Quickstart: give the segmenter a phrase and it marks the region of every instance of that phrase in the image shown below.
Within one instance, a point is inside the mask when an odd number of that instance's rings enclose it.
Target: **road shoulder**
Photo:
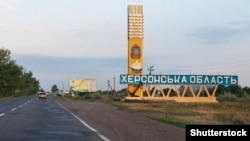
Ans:
[[[60,103],[70,111],[78,116],[92,127],[94,128],[107,137],[114,141],[126,141],[130,140],[143,141],[166,141],[164,140],[173,141],[185,141],[185,129],[152,120],[142,113],[126,110],[122,110],[115,106],[103,103],[96,101],[91,102],[85,101],[80,101],[61,98],[56,96],[53,98]]]

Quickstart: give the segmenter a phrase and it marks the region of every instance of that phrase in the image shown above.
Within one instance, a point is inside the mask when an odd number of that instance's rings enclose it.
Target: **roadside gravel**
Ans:
[[[80,101],[65,99],[58,97],[53,98],[60,103],[70,111],[79,117],[83,120],[89,125],[94,128],[100,133],[108,138],[113,141],[185,141],[185,129],[177,127],[167,124],[152,120],[142,113],[126,110],[121,110],[117,107],[107,104],[95,101],[91,102],[84,101]]]

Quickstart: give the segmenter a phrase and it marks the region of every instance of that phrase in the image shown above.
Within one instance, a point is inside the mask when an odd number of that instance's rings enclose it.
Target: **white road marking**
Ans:
[[[18,108],[14,108],[12,109],[10,110],[13,111],[14,111]]]
[[[33,101],[27,101],[29,102],[25,102],[24,104],[17,106],[21,108],[22,107],[25,105],[26,105],[31,102]],[[5,115],[5,113],[1,113],[0,116],[0,117]],[[13,109],[10,110],[13,111],[17,110],[17,108],[13,108]]]
[[[104,140],[102,141],[112,141],[100,133],[95,129],[89,125],[79,117],[75,115],[75,114],[71,112],[65,107],[58,102],[56,103],[61,106],[61,107],[67,111],[72,115],[78,120],[85,126],[92,131],[97,133],[98,136],[102,139]]]

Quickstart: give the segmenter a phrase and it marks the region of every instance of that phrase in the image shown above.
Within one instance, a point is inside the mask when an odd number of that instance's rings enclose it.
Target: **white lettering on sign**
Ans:
[[[238,76],[220,75],[133,75],[121,74],[120,77],[120,84],[181,84],[200,85],[204,84],[213,85],[237,85],[238,83]]]

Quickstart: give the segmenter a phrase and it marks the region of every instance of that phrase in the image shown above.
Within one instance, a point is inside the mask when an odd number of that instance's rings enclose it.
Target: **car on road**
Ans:
[[[46,92],[38,92],[38,99],[47,99],[47,95]]]

